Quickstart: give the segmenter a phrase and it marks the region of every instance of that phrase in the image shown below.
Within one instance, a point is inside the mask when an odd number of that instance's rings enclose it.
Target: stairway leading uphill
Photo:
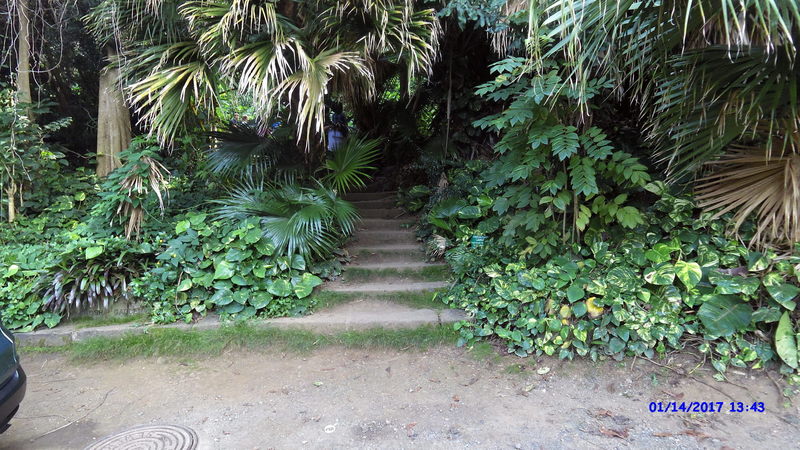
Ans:
[[[362,328],[369,326],[396,328],[451,322],[464,319],[463,312],[435,306],[429,301],[436,290],[447,286],[448,267],[442,263],[428,263],[424,252],[413,231],[413,219],[395,206],[396,192],[363,192],[350,194],[345,198],[355,205],[363,219],[347,248],[352,260],[345,268],[341,279],[322,286],[322,290],[332,292],[347,298],[346,302],[329,310],[319,311],[308,318],[324,319],[330,314],[346,318],[348,328]]]

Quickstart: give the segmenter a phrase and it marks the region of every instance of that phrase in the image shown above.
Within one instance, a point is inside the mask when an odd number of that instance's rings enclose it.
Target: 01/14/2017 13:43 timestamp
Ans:
[[[765,406],[764,402],[755,402],[751,403],[739,402],[649,402],[649,411],[655,413],[669,413],[686,412],[709,413],[726,412],[730,413],[747,412],[765,412]]]

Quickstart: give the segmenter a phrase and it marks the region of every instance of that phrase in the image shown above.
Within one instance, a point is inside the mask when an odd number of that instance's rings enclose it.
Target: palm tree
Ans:
[[[440,26],[432,9],[417,10],[412,0],[279,1],[255,0],[104,0],[87,18],[96,35],[119,42],[122,51],[118,59],[129,102],[142,123],[167,142],[205,117],[214,116],[219,93],[234,90],[254,99],[258,115],[265,120],[287,104],[298,131],[297,138],[308,149],[315,135],[322,139],[326,97],[334,93],[352,104],[369,100],[373,96],[375,75],[386,66],[401,67],[410,75],[427,73],[435,57]]]
[[[573,64],[572,80],[578,89],[583,89],[590,78],[607,77],[616,81],[622,95],[640,105],[649,140],[672,181],[685,180],[694,175],[700,205],[720,215],[735,210],[734,233],[747,218],[755,215],[759,223],[751,243],[758,246],[772,244],[785,245],[800,242],[800,109],[797,102],[800,79],[796,45],[800,40],[800,8],[796,1],[774,0],[584,0],[530,0],[531,47],[535,55],[564,57]]]

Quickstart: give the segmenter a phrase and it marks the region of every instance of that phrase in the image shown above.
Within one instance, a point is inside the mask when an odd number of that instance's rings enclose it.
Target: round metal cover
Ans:
[[[175,425],[147,425],[133,428],[105,438],[87,447],[86,450],[192,450],[197,449],[198,439],[196,432],[187,427]]]

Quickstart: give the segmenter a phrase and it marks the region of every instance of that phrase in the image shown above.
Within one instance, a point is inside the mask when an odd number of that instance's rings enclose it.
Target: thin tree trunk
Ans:
[[[18,45],[17,66],[17,102],[25,104],[31,104],[32,98],[30,84],[30,53],[31,49],[30,40],[31,35],[30,31],[30,10],[28,6],[28,0],[17,0],[17,12],[19,28],[17,41]],[[30,108],[26,106],[26,115],[32,120]]]
[[[104,177],[122,165],[119,156],[120,152],[127,148],[131,140],[131,124],[129,111],[126,105],[121,91],[117,83],[119,75],[119,69],[111,63],[101,72],[99,80],[99,97],[97,143],[97,163],[96,174],[100,177]],[[114,51],[108,47],[107,54],[110,60],[114,55]]]
[[[6,194],[8,201],[8,216],[7,218],[9,223],[15,222],[16,218],[15,193],[16,195],[17,187],[15,181],[12,179],[5,188]]]

